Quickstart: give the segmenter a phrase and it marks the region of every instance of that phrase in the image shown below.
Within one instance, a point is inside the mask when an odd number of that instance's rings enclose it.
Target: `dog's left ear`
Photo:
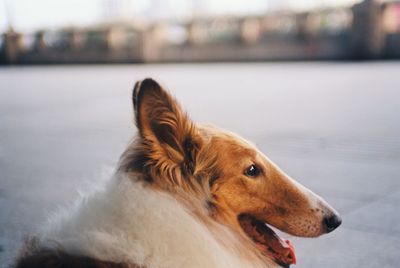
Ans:
[[[173,164],[184,164],[186,168],[189,172],[193,172],[194,152],[198,144],[195,140],[195,126],[173,97],[168,93],[155,81],[149,78],[136,82],[132,96],[137,126],[141,137],[146,145],[151,147],[152,154],[149,158],[163,158],[163,161],[172,161]],[[157,161],[161,159],[152,159]]]

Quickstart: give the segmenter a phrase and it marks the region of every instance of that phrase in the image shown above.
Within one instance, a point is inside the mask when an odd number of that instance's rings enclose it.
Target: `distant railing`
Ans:
[[[280,12],[261,16],[198,18],[186,22],[166,21],[142,27],[132,24],[112,24],[83,29],[77,28],[63,29],[56,31],[41,31],[31,34],[23,35],[10,30],[0,38],[0,63],[30,64],[35,63],[102,63],[147,62],[224,61],[326,59],[346,59],[393,58],[400,57],[400,1],[379,4],[374,1],[367,0],[348,8],[334,8],[298,13]]]

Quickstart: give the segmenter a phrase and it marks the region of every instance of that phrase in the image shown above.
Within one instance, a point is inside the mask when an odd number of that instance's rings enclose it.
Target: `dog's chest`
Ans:
[[[190,214],[185,208],[169,195],[156,192],[143,186],[120,174],[113,178],[112,182],[108,183],[105,188],[84,198],[70,209],[62,211],[53,218],[43,232],[42,237],[43,241],[54,241],[70,253],[84,255],[103,260],[133,263],[150,267],[249,267],[250,263],[247,263],[218,242],[207,227]],[[250,265],[258,267],[260,265]]]

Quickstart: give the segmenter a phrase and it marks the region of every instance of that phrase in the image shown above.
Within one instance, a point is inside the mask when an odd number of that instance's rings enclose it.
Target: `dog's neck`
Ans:
[[[78,253],[102,260],[118,262],[134,263],[146,267],[275,267],[272,263],[266,264],[266,260],[261,258],[242,246],[236,235],[217,223],[195,215],[203,213],[195,210],[188,210],[185,205],[169,194],[154,190],[124,173],[118,172],[108,184],[103,189],[84,198],[77,204],[73,208],[60,213],[52,219],[42,235],[42,239],[56,244],[69,253]]]

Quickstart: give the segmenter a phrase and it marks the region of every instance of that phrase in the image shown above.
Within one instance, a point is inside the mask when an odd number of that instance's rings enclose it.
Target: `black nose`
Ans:
[[[326,229],[327,233],[328,233],[334,230],[339,226],[341,225],[342,221],[342,219],[337,215],[333,215],[327,216],[323,219],[323,223]]]

